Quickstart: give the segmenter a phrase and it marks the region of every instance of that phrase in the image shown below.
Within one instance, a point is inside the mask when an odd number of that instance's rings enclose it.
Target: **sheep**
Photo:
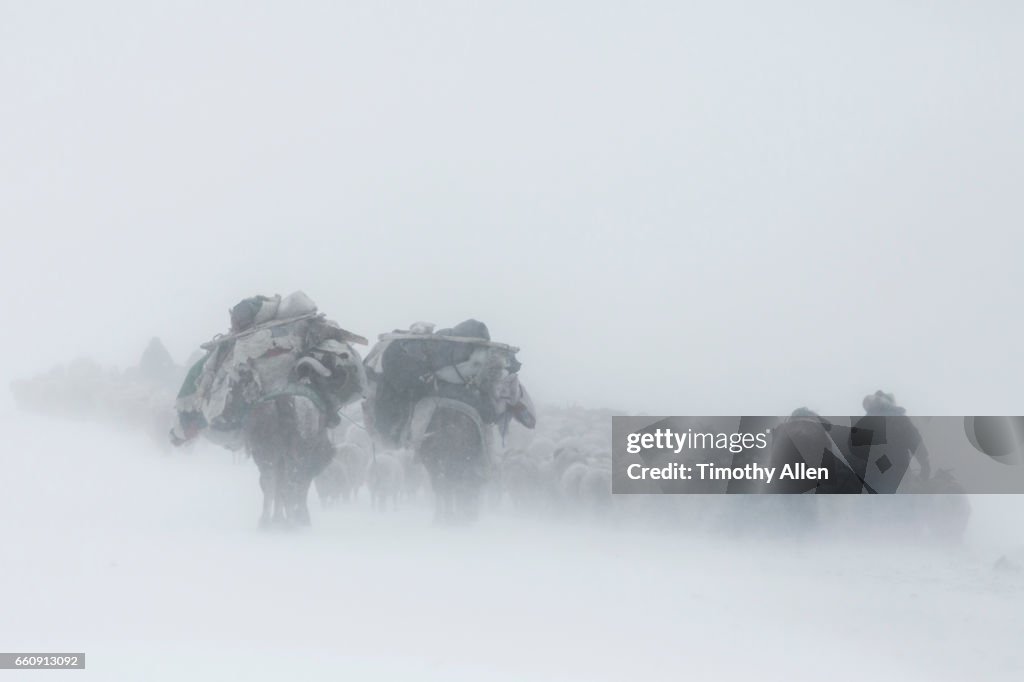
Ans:
[[[560,479],[560,488],[566,502],[577,508],[587,512],[602,514],[610,508],[612,503],[611,490],[611,468],[603,463],[596,460],[575,461],[566,468]]]
[[[343,442],[335,448],[335,460],[342,462],[345,468],[346,477],[352,500],[358,499],[359,492],[367,478],[372,456],[371,451],[353,442]]]
[[[351,480],[345,460],[336,455],[323,471],[313,481],[322,506],[331,507],[335,505],[340,497],[347,504],[350,500],[352,491]]]
[[[595,462],[588,467],[579,483],[579,500],[586,509],[599,515],[607,513],[611,508],[613,502],[612,493],[611,468]]]
[[[540,437],[533,440],[526,450],[534,460],[542,461],[550,460],[553,456],[555,449],[555,444],[551,439]]]
[[[517,510],[521,511],[530,506],[535,506],[544,487],[542,468],[537,459],[526,452],[517,450],[507,453],[501,464],[500,472],[503,491],[507,494],[512,505]]]

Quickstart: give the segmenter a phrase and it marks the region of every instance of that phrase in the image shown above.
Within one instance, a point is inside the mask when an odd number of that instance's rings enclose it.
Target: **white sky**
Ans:
[[[523,379],[537,400],[668,414],[777,414],[805,404],[831,414],[856,413],[864,393],[886,387],[917,414],[1024,413],[1021,305],[1024,243],[1024,8],[1017,2],[644,2],[49,3],[0,1],[0,315],[6,330],[0,377],[26,376],[82,354],[122,366],[134,361],[151,335],[162,337],[178,360],[227,324],[226,309],[243,296],[304,290],[341,325],[370,337],[424,318],[446,327],[472,315],[488,323],[495,338],[522,346]]]

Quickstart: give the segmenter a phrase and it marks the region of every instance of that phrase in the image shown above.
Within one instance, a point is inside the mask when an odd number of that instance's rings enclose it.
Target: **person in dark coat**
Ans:
[[[931,476],[928,450],[917,428],[906,414],[906,410],[897,404],[893,395],[880,390],[865,397],[862,403],[866,414],[854,423],[850,435],[851,462],[860,478],[864,480],[869,493],[891,493],[898,489],[908,470],[912,459],[917,459],[920,469],[919,476],[926,480]]]

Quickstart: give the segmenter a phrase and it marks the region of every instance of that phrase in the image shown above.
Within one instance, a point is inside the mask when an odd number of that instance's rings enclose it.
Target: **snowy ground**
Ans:
[[[5,439],[0,500],[5,525],[0,557],[0,650],[35,652],[87,652],[86,671],[0,673],[0,680],[51,678],[83,680],[425,680],[587,680],[660,679],[1009,680],[1024,676],[1024,573],[993,570],[994,560],[1024,544],[1024,531],[1006,515],[1019,517],[1024,505],[1014,498],[977,498],[968,545],[955,549],[875,542],[857,544],[721,540],[629,524],[611,527],[524,519],[493,513],[472,529],[435,529],[423,505],[384,515],[372,513],[365,498],[359,506],[326,512],[312,499],[314,528],[292,533],[256,531],[259,502],[255,466],[233,464],[229,454],[213,449],[162,455],[144,435],[8,412],[0,416]]]

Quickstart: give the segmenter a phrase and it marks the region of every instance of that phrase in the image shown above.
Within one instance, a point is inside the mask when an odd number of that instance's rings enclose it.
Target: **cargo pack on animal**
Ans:
[[[363,406],[367,427],[383,447],[412,449],[428,471],[435,498],[438,521],[471,520],[478,514],[480,490],[490,473],[490,460],[495,427],[504,434],[513,419],[532,429],[537,421],[532,401],[519,380],[518,348],[492,341],[485,323],[468,319],[452,328],[434,331],[434,324],[416,323],[409,329],[382,335],[365,360],[369,394]]]
[[[302,291],[286,296],[256,296],[242,300],[230,310],[231,331],[202,345],[207,354],[191,368],[175,401],[178,420],[171,432],[172,443],[181,444],[200,435],[231,449],[246,448],[258,465],[264,498],[261,526],[275,522],[309,524],[307,498],[311,480],[327,466],[334,454],[327,430],[338,423],[340,408],[363,397],[367,382],[361,358],[351,344],[366,344],[366,339],[347,331],[317,311],[316,305]]]

